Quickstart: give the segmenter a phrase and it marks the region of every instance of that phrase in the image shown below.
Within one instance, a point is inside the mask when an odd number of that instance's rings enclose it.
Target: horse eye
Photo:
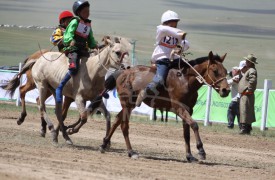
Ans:
[[[121,52],[115,52],[118,57],[120,57],[121,56]]]
[[[214,75],[217,76],[219,75],[218,70],[214,70]]]

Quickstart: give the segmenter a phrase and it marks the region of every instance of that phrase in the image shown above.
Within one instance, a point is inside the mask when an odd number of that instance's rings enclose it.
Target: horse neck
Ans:
[[[192,89],[196,91],[201,88],[204,84],[205,83],[200,83],[196,78],[198,75],[195,71],[190,68],[190,71],[193,73],[188,73],[190,77],[189,78],[189,85]],[[206,61],[200,64],[195,65],[194,68],[205,80],[205,77],[207,74],[208,61]]]
[[[107,46],[97,55],[89,58],[88,61],[88,67],[91,69],[88,71],[92,72],[91,71],[102,74],[102,73],[106,74],[107,70],[110,66],[110,54],[109,56],[110,50],[110,46]]]

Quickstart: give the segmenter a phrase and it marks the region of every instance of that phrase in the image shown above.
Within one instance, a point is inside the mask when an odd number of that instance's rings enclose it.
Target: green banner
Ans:
[[[226,123],[228,122],[227,117],[227,113],[228,107],[231,101],[231,93],[225,98],[220,97],[220,96],[216,91],[212,90],[212,93],[210,109],[210,121],[225,123]],[[199,120],[203,120],[205,119],[206,107],[206,102],[208,86],[202,86],[199,90],[198,92],[199,94],[197,102],[194,108],[193,109],[193,116],[192,114],[193,119]],[[263,89],[257,89],[255,92],[255,103],[254,107],[255,107],[256,122],[252,124],[254,126],[261,127],[262,113],[263,93]],[[266,127],[275,127],[275,119],[274,121],[275,114],[275,110],[274,112],[275,106],[275,91],[271,90],[269,93],[269,96]],[[169,117],[175,117],[174,113],[169,113]],[[160,116],[160,112],[158,110],[157,115]],[[237,119],[235,119],[235,124],[237,124]]]
[[[266,127],[275,127],[275,90],[271,90],[270,92],[269,90],[268,105],[268,109],[267,118]]]

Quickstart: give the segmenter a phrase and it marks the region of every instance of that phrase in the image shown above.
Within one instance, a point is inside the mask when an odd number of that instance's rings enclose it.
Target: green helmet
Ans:
[[[78,11],[84,7],[88,6],[89,8],[90,5],[88,1],[78,0],[74,2],[73,7],[73,11],[76,16],[78,16]]]

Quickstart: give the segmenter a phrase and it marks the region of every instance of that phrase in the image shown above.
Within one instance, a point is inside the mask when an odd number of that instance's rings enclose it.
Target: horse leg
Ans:
[[[62,102],[60,103],[58,102],[57,104],[57,101],[55,106],[56,112],[56,116],[58,120],[60,126],[60,130],[62,131],[63,138],[64,138],[67,144],[72,145],[73,143],[69,137],[66,131],[66,128],[65,128],[62,116]],[[56,134],[56,139],[57,137],[57,132]]]
[[[168,111],[166,111],[165,120],[165,122],[168,122]]]
[[[33,83],[29,82],[34,80],[30,80],[28,79],[27,83],[19,88],[20,94],[21,103],[22,107],[22,111],[17,121],[17,124],[20,125],[24,122],[25,118],[27,115],[25,101],[25,96],[27,92],[34,89],[35,87],[34,83],[32,82]]]
[[[104,103],[101,103],[100,108],[100,109],[104,116],[106,121],[106,136],[109,134],[111,126],[111,116]],[[109,143],[110,145],[110,142]]]
[[[63,122],[64,122],[67,116],[68,111],[71,104],[74,100],[72,98],[68,97],[65,96],[64,101],[62,108],[62,118]],[[56,128],[57,137],[59,135],[60,125],[58,124]]]
[[[72,125],[68,126],[66,133],[71,134],[69,135],[79,132],[80,128],[87,122],[88,112],[85,107],[86,107],[86,102],[81,98],[76,98],[76,101],[75,101],[79,111],[80,115],[80,120],[79,120],[75,123]]]
[[[203,144],[200,137],[199,132],[199,127],[197,123],[197,122],[194,121],[189,113],[186,109],[181,108],[178,110],[178,114],[182,119],[186,123],[191,127],[194,132],[196,141],[196,145],[199,152],[200,153],[198,153],[201,160],[205,160],[206,159],[206,155],[205,151],[203,147]],[[185,141],[187,141],[186,146],[187,151],[189,148],[190,149],[190,143],[188,148],[188,141],[190,142],[190,140],[188,140],[188,137],[190,133],[186,132],[184,132]],[[188,151],[187,152],[187,156],[189,156],[189,159],[192,160],[192,155],[191,157]],[[187,130],[188,128],[184,126],[184,130]],[[190,152],[191,154],[191,152],[189,149]]]
[[[20,125],[24,122],[25,118],[27,115],[25,103],[25,97],[27,90],[25,90],[27,86],[25,85],[24,85],[19,88],[20,94],[21,103],[22,107],[22,111],[19,117],[18,116],[17,124]]]
[[[117,127],[121,124],[122,118],[121,118],[123,113],[123,109],[117,114],[116,119],[109,132],[103,140],[103,144],[100,146],[100,150],[102,154],[103,153],[105,152],[107,148],[109,143],[110,143],[110,140]]]
[[[183,121],[183,133],[185,142],[186,158],[188,161],[189,162],[197,161],[198,160],[194,157],[193,156],[191,152],[190,143],[190,127],[187,123]]]
[[[157,109],[155,107],[153,110],[153,120],[156,121],[157,119],[156,113]]]
[[[137,152],[133,151],[131,145],[129,137],[129,121],[132,109],[130,108],[123,108],[124,111],[123,112],[122,117],[123,115],[122,119],[123,117],[121,124],[121,129],[123,133],[125,140],[127,148],[128,154],[128,156],[135,159],[139,157]]]
[[[40,102],[39,109],[41,116],[41,120],[47,121],[46,122],[47,124],[50,131],[51,131],[53,143],[56,144],[58,142],[55,129],[54,130],[54,126],[53,124],[47,115],[46,110],[45,102],[47,98],[47,94],[48,88],[41,85],[40,84],[39,92]],[[38,101],[39,103],[39,100]]]
[[[163,115],[163,109],[160,109],[161,115],[161,122],[165,121],[164,120]]]
[[[47,123],[44,118],[45,117],[41,116],[41,126],[40,135],[41,137],[45,137],[46,136],[46,132],[47,128],[45,127],[47,127]],[[45,99],[46,99],[51,96],[51,93],[48,89]],[[36,99],[36,100],[38,107],[40,104],[40,100],[38,96]],[[49,131],[51,127],[49,125],[48,129],[49,127]]]

